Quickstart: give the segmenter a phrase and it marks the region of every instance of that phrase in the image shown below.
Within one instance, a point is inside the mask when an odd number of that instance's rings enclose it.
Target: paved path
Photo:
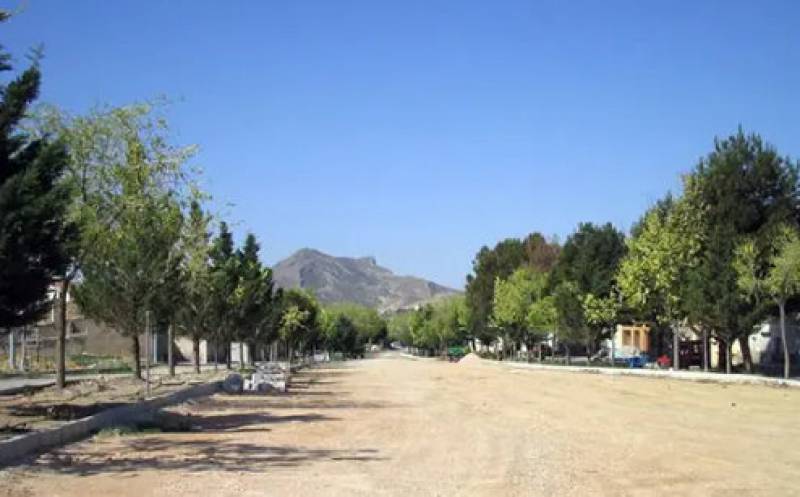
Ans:
[[[189,433],[161,433],[97,439],[69,446],[0,475],[0,495],[6,497],[111,495],[121,497],[218,495],[222,496],[521,496],[525,495],[610,496],[798,496],[800,468],[800,393],[795,389],[745,385],[720,385],[645,378],[506,369],[471,361],[454,364],[438,361],[386,357],[304,372],[296,376],[288,396],[216,396],[186,408],[199,429]]]

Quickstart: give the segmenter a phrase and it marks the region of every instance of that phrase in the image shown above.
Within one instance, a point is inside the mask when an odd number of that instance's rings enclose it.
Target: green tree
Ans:
[[[390,316],[387,323],[388,338],[393,341],[397,341],[407,346],[412,345],[411,324],[411,319],[413,315],[413,311],[400,311]]]
[[[84,254],[81,267],[82,281],[75,288],[75,297],[80,307],[87,316],[110,325],[122,334],[131,338],[131,351],[136,376],[141,378],[139,342],[138,337],[145,327],[145,313],[156,308],[160,293],[167,288],[166,283],[180,259],[179,246],[182,223],[181,206],[175,200],[177,191],[165,187],[165,178],[159,166],[147,152],[146,142],[134,132],[129,141],[123,144],[125,160],[112,168],[113,178],[108,178],[112,187],[102,193],[102,209],[94,213],[94,221],[83,228],[94,241],[93,247]]]
[[[530,361],[530,352],[536,342],[540,341],[543,337],[541,328],[529,326],[532,319],[535,323],[539,318],[545,317],[532,312],[535,304],[544,298],[545,289],[547,284],[547,278],[545,274],[526,268],[522,268],[515,271],[505,280],[497,278],[495,285],[493,314],[496,325],[504,331],[506,342],[524,343],[528,351],[528,357]]]
[[[33,65],[6,85],[0,86],[0,330],[29,323],[38,318],[49,306],[47,295],[49,286],[60,276],[68,262],[68,244],[73,232],[66,218],[66,207],[69,199],[67,190],[59,181],[67,163],[67,158],[63,143],[45,136],[35,137],[21,130],[20,123],[25,116],[31,103],[37,98],[41,77],[38,63],[35,59]],[[11,71],[10,56],[0,48],[0,72]],[[0,11],[0,23],[11,16],[5,11]]]
[[[259,252],[260,248],[253,234],[247,234],[243,247],[235,253],[238,260],[236,267],[238,272],[237,285],[233,295],[232,304],[233,321],[235,336],[239,343],[240,361],[244,357],[243,344],[247,343],[251,353],[251,361],[256,353],[257,342],[264,338],[260,336],[265,324],[265,319],[270,313],[271,300],[273,288],[271,269],[263,267],[259,259]]]
[[[585,348],[586,353],[589,357],[599,341],[610,333],[610,329],[602,324],[595,324],[587,320],[584,310],[584,303],[588,295],[604,299],[610,298],[616,285],[616,278],[619,265],[626,252],[626,248],[624,235],[609,223],[600,226],[589,223],[581,223],[576,231],[567,238],[550,279],[550,286],[555,297],[554,302],[558,309],[560,334],[563,340],[582,344]]]
[[[784,377],[788,379],[790,375],[790,354],[785,322],[787,300],[800,294],[800,236],[795,228],[784,225],[778,228],[776,233],[772,238],[772,254],[768,257],[766,267],[762,266],[756,243],[753,239],[744,240],[737,249],[734,264],[738,276],[737,283],[749,298],[759,299],[762,295],[773,299],[779,310],[782,343],[784,356]]]
[[[692,297],[692,314],[703,318],[725,349],[726,370],[730,370],[730,352],[732,341],[739,339],[746,369],[752,369],[748,338],[757,323],[767,315],[768,310],[742,294],[734,267],[735,251],[743,238],[751,238],[765,244],[777,225],[798,223],[799,197],[798,163],[781,156],[756,134],[747,135],[740,129],[737,133],[725,139],[715,141],[714,150],[700,162],[686,179],[683,195],[693,208],[703,210],[703,244],[697,276],[690,279],[688,291]]]
[[[286,346],[288,360],[291,362],[297,350],[303,350],[305,345],[315,342],[318,338],[319,315],[320,309],[318,303],[312,295],[301,289],[291,289],[283,292],[282,303],[282,310],[279,328],[279,336]]]
[[[217,355],[220,345],[225,345],[225,351],[226,369],[231,369],[231,359],[230,348],[235,334],[237,302],[238,298],[236,291],[239,284],[239,261],[235,253],[233,235],[230,231],[226,222],[222,221],[219,228],[219,233],[213,241],[210,255],[213,307],[214,311],[212,315],[215,341],[214,348]],[[218,362],[215,356],[215,364]]]
[[[641,317],[653,316],[656,322],[670,326],[673,337],[673,366],[679,369],[679,324],[687,319],[688,313],[684,300],[689,279],[700,263],[700,253],[702,246],[703,211],[688,201],[680,200],[666,207],[651,210],[641,223],[636,235],[628,240],[628,253],[621,263],[618,275],[618,285],[629,306]]]
[[[491,324],[495,282],[497,278],[505,279],[517,269],[524,266],[543,273],[551,271],[557,262],[561,249],[556,240],[548,241],[542,234],[534,232],[521,240],[510,238],[497,243],[494,248],[482,247],[474,259],[472,274],[467,276],[466,295],[466,304],[468,312],[468,320],[467,331],[471,339],[479,339],[484,343],[490,343],[496,339],[496,330]]]
[[[215,305],[211,275],[210,258],[211,247],[210,218],[203,210],[199,202],[195,200],[191,204],[187,221],[184,225],[181,252],[183,257],[181,277],[182,289],[180,293],[182,298],[177,304],[179,329],[179,333],[190,338],[192,342],[193,361],[195,372],[200,373],[200,343],[202,339],[210,338],[212,334],[212,315]]]
[[[31,133],[40,138],[55,135],[66,147],[69,159],[61,183],[69,192],[70,200],[66,215],[77,236],[71,237],[66,249],[70,259],[61,276],[62,288],[57,304],[57,355],[56,359],[57,383],[62,388],[65,383],[65,347],[67,323],[66,298],[75,279],[79,277],[84,260],[91,257],[97,245],[103,243],[106,232],[104,226],[112,225],[114,213],[111,199],[120,187],[120,168],[127,165],[129,144],[139,143],[153,176],[153,184],[164,190],[173,190],[175,199],[182,204],[188,199],[204,197],[195,185],[195,171],[186,166],[196,150],[194,146],[179,147],[171,144],[169,128],[164,118],[157,112],[158,106],[146,103],[117,107],[97,108],[82,116],[73,116],[52,106],[42,106],[31,117]]]

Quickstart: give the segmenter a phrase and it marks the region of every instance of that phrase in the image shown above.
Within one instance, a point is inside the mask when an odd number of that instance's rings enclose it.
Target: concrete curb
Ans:
[[[607,375],[612,376],[631,376],[651,378],[669,379],[707,383],[751,385],[760,385],[778,387],[800,388],[800,381],[758,376],[754,375],[710,373],[685,371],[653,370],[641,369],[598,367],[562,366],[528,363],[519,363],[508,361],[496,361],[481,359],[481,363],[513,369],[541,370],[548,371]]]
[[[119,425],[133,424],[151,421],[156,411],[166,406],[183,402],[192,398],[210,395],[219,390],[222,382],[213,382],[193,386],[158,397],[132,404],[109,409],[78,420],[72,421],[53,429],[23,434],[0,442],[0,467],[19,462],[24,456],[83,439],[104,428]]]

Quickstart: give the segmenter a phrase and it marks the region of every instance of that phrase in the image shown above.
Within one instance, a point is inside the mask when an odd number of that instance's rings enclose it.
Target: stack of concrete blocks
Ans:
[[[262,363],[257,365],[257,370],[252,374],[250,379],[244,379],[244,390],[248,391],[264,393],[273,391],[282,392],[286,392],[287,388],[289,372],[288,369],[284,369],[280,363]]]

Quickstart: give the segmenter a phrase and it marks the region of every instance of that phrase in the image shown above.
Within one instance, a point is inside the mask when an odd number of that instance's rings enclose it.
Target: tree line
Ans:
[[[683,176],[681,195],[668,194],[648,209],[627,235],[611,224],[581,223],[562,245],[535,232],[523,239],[510,238],[478,251],[466,284],[466,337],[486,343],[502,342],[504,354],[524,343],[531,349],[554,331],[568,356],[573,349],[591,355],[605,339],[612,338],[615,323],[649,323],[656,350],[667,351],[671,337],[674,361],[681,329],[690,329],[702,337],[706,352],[711,337],[719,344],[719,357],[731,371],[731,346],[738,340],[747,372],[755,370],[748,339],[766,319],[779,314],[785,377],[790,375],[792,337],[786,332],[786,314],[797,312],[800,290],[800,200],[798,196],[798,162],[782,155],[757,134],[747,134],[740,128],[736,134],[714,141],[714,148]]]
[[[350,357],[363,354],[365,344],[385,337],[386,324],[376,311],[353,305],[322,307],[313,295],[303,290],[274,288],[271,269],[262,262],[259,242],[251,232],[238,247],[228,224],[207,207],[210,197],[199,188],[200,172],[191,164],[197,147],[174,145],[160,103],[142,103],[119,107],[100,107],[77,117],[50,105],[33,108],[42,78],[37,57],[30,66],[0,89],[0,318],[0,331],[34,323],[55,304],[57,338],[56,365],[58,385],[64,387],[68,292],[72,295],[84,315],[130,338],[131,357],[136,376],[141,377],[139,339],[146,326],[168,330],[170,347],[170,370],[173,375],[172,337],[181,335],[192,339],[194,368],[199,371],[201,340],[207,340],[215,352],[225,346],[227,367],[231,366],[230,343],[248,344],[252,361],[258,353],[291,358],[322,348]],[[9,54],[1,53],[0,72],[12,71]],[[49,293],[54,283],[60,289],[54,304]],[[0,12],[0,21],[9,17]]]

